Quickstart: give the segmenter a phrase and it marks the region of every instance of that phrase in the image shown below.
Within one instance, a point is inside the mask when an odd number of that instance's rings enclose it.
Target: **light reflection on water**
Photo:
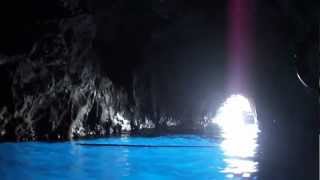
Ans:
[[[255,111],[249,101],[244,97],[240,95],[233,95],[227,99],[225,103],[218,109],[217,114],[213,119],[213,122],[219,126],[221,130],[221,135],[223,139],[220,146],[223,151],[224,155],[224,160],[227,166],[221,171],[228,174],[227,177],[233,178],[234,176],[248,178],[258,171],[257,169],[258,163],[255,159],[257,147],[258,147],[257,139],[260,131],[259,129]]]
[[[122,179],[208,179],[224,180],[231,175],[236,175],[241,173],[244,177],[250,175],[255,171],[252,164],[253,161],[242,158],[238,159],[233,157],[229,157],[221,147],[220,141],[214,139],[190,135],[180,136],[164,136],[151,138],[141,137],[107,138],[80,141],[83,143],[125,144],[172,145],[180,145],[210,146],[210,148],[138,148],[116,147],[93,147],[79,146],[72,142],[58,143],[45,143],[39,142],[17,143],[0,143],[0,169],[1,179]]]
[[[210,138],[206,138],[192,135],[164,136],[150,138],[146,137],[128,137],[106,138],[79,141],[83,143],[124,144],[145,145],[156,145],[207,146],[211,148],[140,148],[118,147],[91,147],[79,146],[72,142],[56,143],[31,142],[25,143],[0,143],[0,169],[1,179],[117,179],[151,179],[155,180],[160,179],[208,179],[223,180],[228,178],[233,179],[256,179],[255,173],[258,171],[257,167],[258,163],[254,160],[256,155],[257,139],[259,132],[258,123],[255,114],[250,105],[247,101],[243,101],[243,97],[237,96],[235,99],[227,100],[219,110],[213,121],[221,128],[222,141]]]
[[[149,138],[145,137],[107,138],[80,141],[84,143],[125,144],[172,145],[178,145],[213,146],[209,148],[139,148],[117,147],[93,147],[79,146],[72,142],[58,143],[29,142],[25,143],[0,143],[0,168],[1,180],[12,179],[44,179],[48,180],[53,179],[109,179],[114,180],[121,179],[150,179],[154,180],[161,179],[211,179],[222,180],[226,179],[226,173],[220,171],[226,167],[223,154],[217,140],[192,135],[178,136],[165,136]]]

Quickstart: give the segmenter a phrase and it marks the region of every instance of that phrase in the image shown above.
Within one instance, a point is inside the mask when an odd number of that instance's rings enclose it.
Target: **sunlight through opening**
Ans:
[[[239,175],[245,177],[249,176],[256,171],[257,163],[253,159],[256,153],[257,145],[257,138],[260,131],[258,125],[258,123],[255,109],[254,108],[247,98],[241,95],[232,95],[226,100],[218,110],[215,117],[212,120],[213,123],[217,124],[221,131],[221,136],[223,140],[220,145],[223,152],[225,156],[225,161],[227,166],[222,172],[229,173],[233,176],[234,175]]]

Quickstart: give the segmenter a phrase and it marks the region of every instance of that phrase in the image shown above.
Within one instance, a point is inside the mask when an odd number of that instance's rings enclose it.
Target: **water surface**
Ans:
[[[208,138],[190,135],[179,136],[141,137],[123,137],[105,138],[72,142],[54,143],[35,142],[15,143],[4,143],[0,144],[0,169],[1,179],[106,179],[110,180],[115,179],[189,179],[209,179],[213,180],[234,179],[255,179],[255,175],[256,167],[252,168],[257,165],[253,159],[231,157],[227,155],[221,145],[222,141]],[[205,148],[180,147],[182,148],[166,147],[157,148],[153,147],[91,147],[77,145],[79,143],[149,145],[155,146],[159,145],[174,146],[208,146]]]

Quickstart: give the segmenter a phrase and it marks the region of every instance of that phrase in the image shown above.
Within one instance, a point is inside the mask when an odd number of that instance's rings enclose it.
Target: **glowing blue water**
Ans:
[[[227,175],[221,172],[226,166],[223,153],[219,146],[219,142],[214,140],[195,136],[164,136],[162,137],[147,138],[139,137],[105,138],[101,139],[81,141],[81,143],[99,143],[122,144],[165,145],[194,145],[215,146],[211,148],[141,148],[119,147],[96,147],[78,146],[75,142],[53,143],[34,142],[18,143],[6,143],[0,144],[0,179],[106,179],[110,180],[115,179],[150,179],[154,180],[161,179],[205,179],[218,180],[226,179]]]

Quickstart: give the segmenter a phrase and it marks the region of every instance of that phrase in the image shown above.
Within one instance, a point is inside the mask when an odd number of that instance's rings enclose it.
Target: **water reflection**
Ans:
[[[219,126],[221,130],[221,135],[223,139],[220,146],[223,151],[225,157],[224,161],[228,165],[221,171],[227,174],[227,177],[232,178],[235,176],[239,177],[238,176],[246,178],[251,177],[253,173],[257,172],[257,167],[258,163],[254,160],[256,153],[257,145],[257,138],[260,131],[258,125],[258,123],[255,110],[250,103],[246,98],[240,95],[233,95],[227,99],[223,105],[218,109],[217,114],[213,120],[213,122]]]

